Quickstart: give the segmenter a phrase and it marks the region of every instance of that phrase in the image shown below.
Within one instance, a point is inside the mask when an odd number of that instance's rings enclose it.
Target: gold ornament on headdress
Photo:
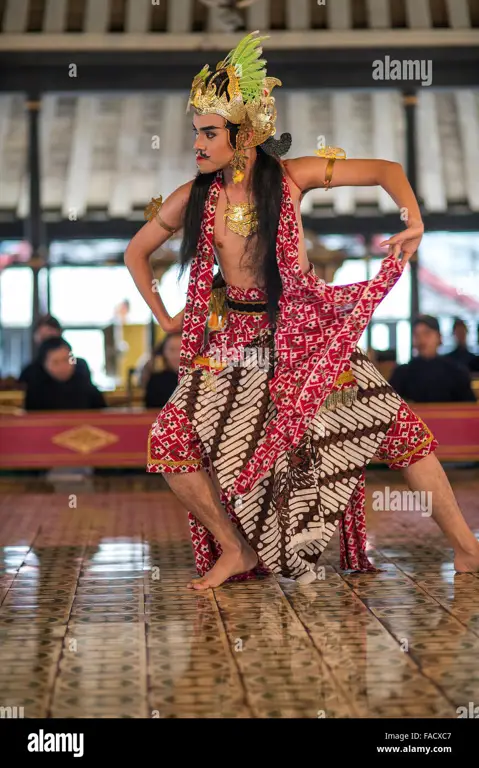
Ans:
[[[253,134],[247,145],[248,148],[261,144],[276,133],[276,116],[275,100],[271,93],[275,86],[283,84],[279,79],[266,76],[266,60],[258,58],[262,55],[261,42],[270,36],[254,37],[259,34],[257,30],[244,37],[234,49],[230,51],[226,58],[218,63],[214,75],[206,64],[193,80],[187,107],[193,106],[199,115],[217,114],[235,125],[240,125]],[[225,72],[229,78],[226,90],[221,85],[218,90],[216,84],[218,76]],[[208,86],[205,81],[212,75]],[[247,147],[243,144],[238,151]]]

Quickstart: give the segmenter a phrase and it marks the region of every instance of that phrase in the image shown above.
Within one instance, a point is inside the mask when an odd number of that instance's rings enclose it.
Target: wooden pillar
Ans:
[[[403,93],[403,100],[405,112],[406,132],[406,173],[413,190],[417,197],[417,173],[418,167],[416,146],[417,124],[417,115],[416,111],[418,98],[414,91],[407,91]],[[418,252],[409,260],[411,274],[410,322],[420,313],[418,270]],[[411,355],[412,353],[412,341],[411,343]],[[421,207],[421,201],[419,201]]]
[[[39,121],[41,105],[40,97],[36,94],[29,94],[25,103],[28,117],[28,166],[27,170],[29,182],[29,210],[25,222],[24,234],[26,241],[31,245],[31,259],[30,263],[33,273],[32,318],[32,331],[31,344],[32,356],[34,351],[33,332],[33,327],[45,308],[40,296],[39,279],[39,271],[44,264],[46,255],[44,226],[42,220],[41,197],[41,185]]]

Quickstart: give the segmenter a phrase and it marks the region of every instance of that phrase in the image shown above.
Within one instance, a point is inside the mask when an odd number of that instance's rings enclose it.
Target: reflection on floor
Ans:
[[[15,480],[3,480],[0,489],[0,707],[24,707],[24,717],[236,717],[458,717],[457,707],[479,706],[479,576],[454,574],[451,554],[433,521],[419,512],[370,512],[368,516],[372,561],[383,569],[379,574],[355,575],[338,572],[337,540],[328,553],[324,580],[302,587],[268,578],[252,583],[227,585],[208,594],[191,593],[184,585],[195,572],[185,513],[174,498],[150,476],[74,483],[74,479],[46,489],[38,479],[33,491]],[[472,471],[459,473],[451,481],[469,523],[479,536],[479,481]],[[369,508],[373,491],[402,481],[399,475],[379,470],[368,475]]]

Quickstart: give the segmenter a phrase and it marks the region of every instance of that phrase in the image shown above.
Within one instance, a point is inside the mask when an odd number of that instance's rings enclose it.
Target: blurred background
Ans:
[[[277,90],[278,132],[291,131],[293,142],[289,156],[312,155],[317,147],[327,144],[342,147],[350,158],[380,158],[401,162],[420,201],[426,230],[418,255],[408,266],[401,280],[377,310],[361,342],[387,377],[416,354],[411,323],[421,313],[438,319],[438,355],[466,347],[472,357],[479,353],[479,86],[478,47],[479,3],[475,0],[149,0],[0,0],[0,403],[3,413],[25,408],[26,368],[38,353],[39,344],[48,336],[61,336],[70,346],[70,358],[85,360],[90,381],[102,395],[96,405],[120,408],[158,407],[159,401],[147,400],[146,389],[151,372],[175,368],[156,352],[164,336],[139,294],[122,260],[126,245],[144,222],[144,209],[152,197],[165,196],[196,174],[190,116],[185,111],[192,77],[207,60],[212,67],[249,29],[272,35],[264,44],[269,73],[282,79],[283,87]],[[380,187],[315,190],[306,195],[302,207],[310,257],[319,276],[336,285],[363,280],[376,274],[384,251],[378,243],[403,228],[396,205]],[[152,266],[169,313],[174,314],[184,307],[188,276],[178,283],[176,261],[181,233],[152,255]],[[477,393],[476,361],[469,357],[472,389]],[[452,330],[460,319],[461,340]]]

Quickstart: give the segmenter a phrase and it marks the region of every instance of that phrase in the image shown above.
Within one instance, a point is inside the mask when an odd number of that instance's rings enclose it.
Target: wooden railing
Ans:
[[[116,407],[93,411],[84,411],[25,413],[14,406],[5,406],[0,416],[0,468],[5,469],[23,469],[65,467],[127,467],[144,469],[146,464],[148,432],[157,415],[156,411],[135,407],[126,408]],[[438,404],[416,404],[413,409],[426,423],[439,441],[437,456],[442,461],[479,462],[479,403]]]

